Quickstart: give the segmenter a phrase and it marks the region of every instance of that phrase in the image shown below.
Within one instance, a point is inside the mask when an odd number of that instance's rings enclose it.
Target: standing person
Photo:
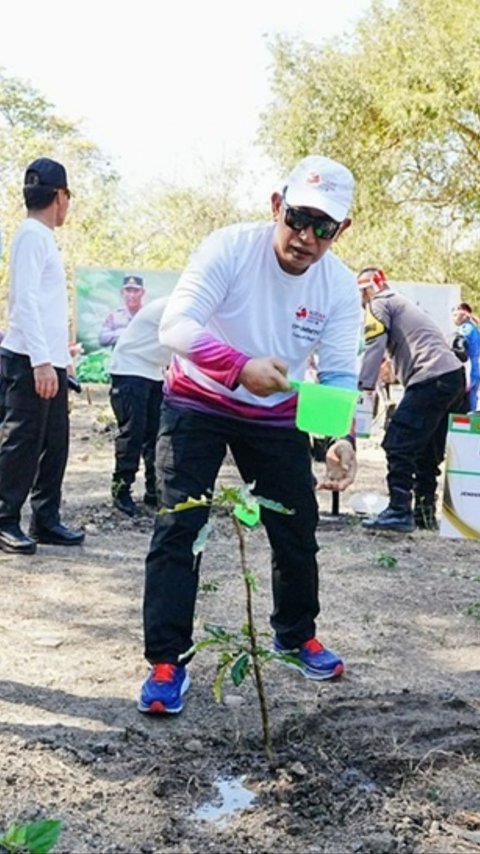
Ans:
[[[458,332],[464,342],[465,362],[467,370],[467,409],[471,411],[476,411],[480,406],[479,398],[480,382],[480,329],[474,319],[471,306],[464,302],[459,304],[453,313],[453,319],[456,326],[459,327]]]
[[[160,329],[161,341],[174,351],[166,382],[157,450],[157,478],[160,505],[169,508],[191,496],[196,497],[212,491],[228,446],[245,483],[256,481],[255,491],[296,511],[287,517],[262,507],[261,514],[272,549],[273,613],[271,618],[276,650],[292,650],[299,670],[306,678],[321,680],[340,676],[344,668],[341,658],[315,639],[315,620],[319,611],[316,531],[318,512],[312,476],[308,434],[294,428],[297,394],[292,392],[289,377],[302,381],[311,352],[318,350],[321,383],[356,389],[356,359],[360,321],[360,301],[354,276],[330,250],[350,224],[348,214],[354,192],[354,180],[346,166],[324,157],[310,156],[299,162],[288,178],[282,193],[276,191],[270,200],[274,223],[242,223],[214,231],[192,256],[167,305]],[[145,654],[152,668],[143,685],[138,709],[144,712],[180,712],[189,680],[182,656],[191,646],[199,567],[192,554],[192,545],[209,512],[203,509],[158,516],[147,559],[144,606]],[[342,490],[354,480],[356,464],[353,438],[337,440],[328,452],[326,488]]]
[[[403,396],[390,419],[382,444],[387,456],[389,504],[379,515],[362,523],[370,531],[393,531],[408,533],[416,527],[434,530],[437,526],[435,515],[437,481],[444,456],[449,413],[462,411],[465,382],[464,372],[434,321],[407,299],[391,290],[381,268],[369,267],[359,272],[358,281],[365,310],[365,347],[358,388],[364,391],[374,391],[385,352],[391,357],[394,374],[405,389]],[[412,493],[415,497],[415,505],[412,513]]]
[[[141,308],[145,290],[142,276],[136,275],[128,275],[124,277],[121,292],[124,303],[124,305],[109,313],[106,318],[101,329],[99,337],[99,342],[101,346],[115,346],[120,335]]]
[[[117,421],[118,431],[115,441],[115,467],[112,480],[112,495],[115,507],[130,516],[134,516],[138,510],[130,492],[143,456],[145,466],[145,487],[144,502],[147,506],[156,507],[155,449],[160,417],[164,371],[168,364],[170,354],[159,342],[159,326],[168,298],[155,299],[142,308],[124,331],[114,350],[110,369],[111,377],[110,400]]]
[[[84,540],[84,533],[70,530],[60,522],[61,489],[68,453],[69,430],[67,388],[67,374],[72,372],[68,343],[68,311],[66,276],[54,236],[54,229],[63,226],[68,211],[70,195],[65,166],[48,158],[39,158],[26,169],[23,193],[28,216],[15,234],[10,257],[10,292],[8,329],[1,347],[1,373],[5,383],[5,416],[2,428],[3,436],[0,448],[0,548],[8,552],[30,554],[35,552],[37,542],[58,545],[78,545]],[[29,492],[32,512],[29,537],[20,528],[21,510]]]

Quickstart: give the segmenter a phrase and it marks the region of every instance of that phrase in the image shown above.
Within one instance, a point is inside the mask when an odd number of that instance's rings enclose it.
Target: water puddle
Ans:
[[[208,802],[203,804],[195,810],[192,816],[193,820],[201,820],[213,822],[219,827],[224,827],[228,822],[229,817],[234,813],[243,810],[252,805],[255,799],[254,793],[247,789],[243,784],[244,776],[238,778],[226,777],[219,777],[213,782],[217,790],[217,794]]]

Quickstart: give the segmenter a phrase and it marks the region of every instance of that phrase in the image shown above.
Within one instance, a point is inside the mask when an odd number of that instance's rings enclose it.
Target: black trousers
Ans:
[[[0,527],[5,524],[19,523],[21,511],[29,492],[33,519],[39,526],[52,527],[60,521],[61,488],[68,456],[69,434],[67,374],[65,369],[56,369],[59,382],[59,391],[53,399],[47,400],[40,398],[35,392],[33,371],[28,357],[10,352],[1,356],[1,373],[4,390],[4,414],[0,452]]]
[[[444,459],[449,412],[464,412],[465,382],[464,369],[460,368],[431,380],[412,385],[406,388],[402,400],[395,410],[385,434],[382,446],[386,452],[388,472],[387,479],[390,495],[397,488],[408,492],[413,490],[417,497],[427,499],[427,503],[432,503],[436,492],[437,480],[440,473],[440,465]]]
[[[115,440],[115,467],[113,477],[114,483],[129,488],[133,483],[139,468],[141,457],[144,460],[146,492],[152,495],[156,493],[155,474],[155,450],[160,418],[160,412],[163,395],[163,382],[132,375],[111,375],[110,401],[119,428]]]
[[[213,488],[228,445],[232,453],[244,483],[256,482],[254,492],[296,511],[293,515],[284,515],[262,508],[261,515],[272,549],[273,612],[270,623],[285,646],[294,648],[315,634],[315,619],[319,611],[315,532],[318,518],[317,503],[313,488],[309,436],[297,430],[263,427],[251,422],[200,414],[190,410],[182,410],[163,404],[157,449],[157,478],[161,505],[171,507],[189,496],[199,497]],[[144,607],[145,653],[149,662],[177,662],[179,656],[191,647],[199,562],[194,560],[192,546],[199,530],[207,521],[208,509],[201,509],[157,516],[146,564]]]

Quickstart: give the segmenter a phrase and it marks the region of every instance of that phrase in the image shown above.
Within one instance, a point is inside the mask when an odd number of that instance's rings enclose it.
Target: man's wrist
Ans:
[[[356,439],[354,435],[350,434],[342,437],[329,437],[327,440],[327,450],[334,445],[337,441],[347,441],[352,447],[355,452],[356,450]]]

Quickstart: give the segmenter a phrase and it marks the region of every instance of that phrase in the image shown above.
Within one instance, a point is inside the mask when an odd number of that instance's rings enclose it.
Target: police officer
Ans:
[[[126,275],[123,280],[123,284],[121,293],[124,301],[124,305],[108,314],[101,329],[99,337],[99,342],[101,346],[115,346],[121,333],[128,325],[132,319],[142,307],[142,302],[145,292],[143,278],[138,275]]]
[[[358,278],[365,315],[365,349],[359,379],[360,390],[373,392],[385,352],[391,357],[395,375],[404,387],[404,394],[389,423],[382,444],[387,456],[387,481],[390,501],[388,507],[377,516],[362,523],[370,531],[395,531],[405,533],[412,532],[416,526],[434,530],[437,526],[435,515],[436,491],[440,465],[444,457],[449,413],[462,411],[465,391],[465,377],[463,369],[434,321],[407,299],[390,289],[384,273],[380,268],[370,267],[361,271]],[[412,494],[416,499],[412,513]]]

